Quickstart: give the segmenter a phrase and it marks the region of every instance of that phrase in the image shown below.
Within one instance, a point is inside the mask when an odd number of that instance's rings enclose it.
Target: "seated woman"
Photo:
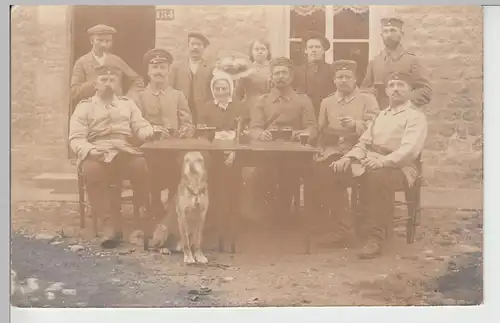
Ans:
[[[232,78],[229,74],[222,72],[217,72],[213,77],[210,84],[213,100],[206,102],[205,106],[200,110],[199,123],[216,128],[215,140],[235,140],[238,123],[241,121],[242,126],[248,123],[249,115],[245,105],[238,101],[233,99],[234,95],[234,82]],[[209,167],[209,187],[210,205],[208,219],[214,215],[221,221],[230,212],[227,201],[231,199],[234,186],[239,183],[231,182],[232,179],[239,179],[231,174],[232,168],[231,166],[234,160],[234,153],[212,153]]]
[[[359,137],[365,130],[368,124],[375,116],[379,110],[376,99],[373,95],[360,92],[356,82],[356,72],[357,64],[353,61],[340,60],[333,63],[333,79],[338,91],[322,100],[318,121],[320,134],[318,144],[322,151],[315,160],[310,178],[308,193],[305,197],[312,206],[313,213],[334,213],[336,221],[335,229],[332,243],[345,245],[350,239],[351,226],[348,215],[348,195],[346,186],[342,179],[342,174],[332,172],[330,165],[339,159],[357,143]]]

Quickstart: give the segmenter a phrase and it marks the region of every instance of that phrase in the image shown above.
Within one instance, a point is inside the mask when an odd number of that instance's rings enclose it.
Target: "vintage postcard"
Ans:
[[[479,6],[282,5],[224,6],[143,5],[139,6],[42,5],[17,7],[11,14],[11,100],[12,216],[11,305],[18,307],[80,308],[125,307],[177,307],[448,306],[480,305],[483,301],[483,8]]]

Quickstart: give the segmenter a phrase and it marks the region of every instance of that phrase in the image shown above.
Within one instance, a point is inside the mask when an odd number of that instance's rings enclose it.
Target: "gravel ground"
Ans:
[[[43,307],[111,307],[118,306],[122,307],[187,306],[193,305],[189,298],[193,296],[188,294],[189,289],[173,282],[169,278],[158,274],[141,266],[139,262],[122,259],[119,255],[99,256],[89,249],[76,252],[69,250],[67,243],[52,245],[45,240],[32,239],[17,234],[12,237],[12,267],[21,281],[33,277],[39,280],[40,289],[28,297],[24,297],[19,292],[15,294],[12,300],[13,305],[22,307],[26,306]],[[76,290],[76,295],[64,295],[60,291],[54,292],[55,299],[49,301],[43,290],[55,282],[63,283],[65,289],[72,289]],[[217,305],[218,300],[209,296],[203,296],[196,302],[196,306],[208,306]]]
[[[75,204],[45,202],[41,203],[20,203],[13,206],[12,267],[17,273],[20,281],[34,276],[40,280],[40,290],[27,297],[17,294],[13,297],[13,305],[56,307],[103,307],[246,306],[297,306],[465,305],[480,304],[482,300],[482,211],[471,211],[424,209],[422,216],[422,223],[417,232],[417,241],[411,245],[405,245],[402,227],[397,227],[394,243],[383,257],[368,261],[362,261],[356,258],[357,249],[336,250],[321,247],[314,242],[311,255],[303,255],[301,226],[294,226],[293,221],[273,229],[263,223],[245,226],[240,233],[237,255],[215,252],[208,234],[205,252],[210,262],[209,266],[183,266],[181,254],[163,255],[153,252],[145,252],[138,246],[126,245],[112,252],[103,252],[85,232],[78,229],[78,220]],[[55,294],[55,299],[48,301],[43,289],[55,282],[63,282],[66,288],[76,290],[76,295]],[[188,293],[203,287],[211,288],[208,295],[197,296]],[[328,231],[328,224],[317,226],[324,231]],[[125,216],[132,224],[131,214]],[[69,248],[82,250],[73,252]]]

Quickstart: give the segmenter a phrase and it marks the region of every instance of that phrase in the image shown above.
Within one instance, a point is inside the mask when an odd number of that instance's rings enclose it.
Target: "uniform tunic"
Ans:
[[[149,121],[153,125],[161,126],[167,128],[173,129],[176,134],[182,133],[187,131],[192,133],[193,125],[191,113],[189,109],[187,100],[182,92],[169,86],[155,94],[150,84],[145,89],[133,94],[131,97],[135,102],[142,112],[145,119]]]
[[[385,109],[389,104],[389,100],[385,92],[385,83],[389,75],[394,72],[405,72],[410,74],[415,81],[414,89],[411,94],[411,99],[415,106],[421,106],[429,103],[432,96],[432,87],[427,72],[422,65],[420,59],[414,54],[400,46],[394,52],[390,53],[386,50],[381,51],[368,65],[366,74],[361,86],[362,89],[370,90],[377,98],[381,109]]]
[[[407,103],[397,107],[381,111],[368,128],[360,138],[359,142],[346,156],[353,157],[361,159],[367,156],[375,156],[382,159],[387,167],[396,168],[401,168],[406,177],[408,184],[412,186],[417,176],[417,170],[415,164],[416,159],[423,149],[427,134],[427,123],[425,115],[420,111],[414,107],[409,100]]]
[[[318,130],[316,117],[314,113],[314,109],[310,98],[306,95],[295,92],[291,87],[282,92],[274,88],[269,93],[260,97],[255,108],[251,110],[251,117],[250,126],[251,136],[257,140],[262,132],[272,126],[283,127],[291,127],[294,131],[307,130],[311,138],[316,138]]]
[[[144,140],[153,132],[152,127],[148,121],[144,119],[140,110],[133,101],[125,97],[115,97],[111,104],[104,104],[97,95],[82,101],[77,106],[70,120],[69,139],[70,148],[77,154],[79,164],[85,159],[90,151],[94,148],[102,149],[107,151],[107,161],[111,161],[120,152],[139,155],[142,153],[130,143],[134,137]]]
[[[320,131],[320,136],[324,138],[326,142],[319,142],[324,148],[341,153],[345,153],[351,149],[357,142],[362,133],[366,130],[367,126],[377,114],[380,110],[377,102],[374,96],[370,94],[361,92],[357,87],[351,94],[346,97],[341,96],[338,92],[322,100],[318,123]],[[347,116],[351,117],[355,122],[355,128],[351,129],[342,126],[338,118]],[[326,140],[328,136],[332,137],[330,141]]]

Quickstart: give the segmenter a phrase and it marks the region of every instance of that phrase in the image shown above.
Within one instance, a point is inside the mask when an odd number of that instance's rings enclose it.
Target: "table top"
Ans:
[[[218,140],[216,139],[212,142],[205,139],[179,139],[164,139],[143,144],[141,148],[146,151],[170,150],[185,151],[193,151],[197,150],[212,151],[252,151],[275,152],[295,152],[314,153],[320,150],[309,145],[305,146],[297,142],[273,141],[253,141],[248,144],[241,144],[237,143],[232,140]]]

